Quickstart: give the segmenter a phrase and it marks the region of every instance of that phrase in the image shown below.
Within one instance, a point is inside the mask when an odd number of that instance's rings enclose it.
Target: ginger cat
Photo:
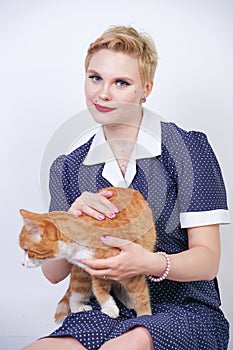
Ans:
[[[112,284],[115,292],[120,291],[119,299],[130,307],[135,309],[137,316],[151,313],[149,295],[145,275],[140,275],[117,282],[109,280],[92,277],[84,270],[84,265],[79,262],[79,258],[106,258],[117,255],[121,249],[105,246],[99,238],[105,235],[114,236],[132,241],[141,245],[146,249],[153,252],[155,247],[156,233],[152,212],[147,202],[138,191],[128,188],[107,188],[115,194],[110,199],[119,210],[116,218],[99,221],[84,214],[78,217],[68,212],[56,211],[44,214],[37,214],[21,209],[20,212],[24,220],[24,225],[20,234],[19,241],[20,246],[25,252],[25,258],[23,265],[27,267],[36,267],[48,260],[65,258],[73,265],[71,270],[69,286],[63,298],[59,301],[55,316],[56,322],[61,322],[71,312],[78,312],[90,310],[91,306],[87,304],[93,292],[101,307],[101,311],[113,318],[119,317],[119,310],[110,292]]]

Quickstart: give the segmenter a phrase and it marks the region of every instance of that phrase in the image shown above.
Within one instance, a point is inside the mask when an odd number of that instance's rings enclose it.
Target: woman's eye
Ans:
[[[117,80],[116,83],[117,86],[122,87],[129,86],[130,85],[127,81],[123,80]]]
[[[90,78],[88,79],[90,79],[95,82],[100,82],[102,80],[100,76],[96,75],[92,75],[88,77]]]

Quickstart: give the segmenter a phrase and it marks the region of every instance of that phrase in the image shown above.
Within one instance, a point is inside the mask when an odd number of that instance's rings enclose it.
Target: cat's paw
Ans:
[[[106,314],[110,317],[113,318],[117,318],[119,315],[119,310],[114,300],[112,299],[114,298],[109,298],[109,299],[103,306],[102,304],[101,311]]]
[[[92,306],[90,305],[83,305],[82,310],[79,311],[91,311],[92,310]]]
[[[72,307],[71,310],[72,313],[84,312],[85,311],[90,311],[92,310],[92,306],[91,305],[81,304],[79,305],[75,306],[77,307]]]
[[[119,311],[118,307],[114,307],[116,308],[110,308],[112,309],[108,308],[109,309],[102,308],[101,311],[106,314],[110,317],[113,318],[117,318],[119,315]]]

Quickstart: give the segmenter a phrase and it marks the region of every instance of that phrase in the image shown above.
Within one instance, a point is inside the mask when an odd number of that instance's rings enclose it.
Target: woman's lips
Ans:
[[[101,105],[94,103],[95,108],[100,112],[105,113],[110,112],[115,110],[117,108],[111,108]]]

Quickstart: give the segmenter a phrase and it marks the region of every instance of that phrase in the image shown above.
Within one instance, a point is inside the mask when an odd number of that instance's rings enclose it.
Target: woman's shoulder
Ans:
[[[164,137],[179,135],[183,138],[191,137],[193,138],[198,137],[202,137],[206,138],[206,134],[204,132],[197,130],[187,130],[181,127],[174,122],[163,122],[162,120],[161,124],[162,132],[162,136]]]
[[[176,144],[178,146],[182,144],[189,148],[198,147],[203,147],[204,145],[208,145],[208,140],[206,135],[204,132],[196,130],[186,130],[176,124],[177,123],[171,122],[161,122],[161,131],[162,143],[166,146],[173,146],[173,148]]]
[[[94,138],[94,136],[92,136],[88,141],[74,149],[73,151],[66,155],[66,158],[69,160],[76,160],[81,157],[85,157],[88,152]]]
[[[94,137],[93,135],[88,141],[74,149],[74,150],[67,154],[63,154],[58,156],[53,162],[50,168],[54,170],[58,168],[60,169],[64,169],[64,167],[71,165],[75,165],[78,163],[82,162],[88,152]]]

